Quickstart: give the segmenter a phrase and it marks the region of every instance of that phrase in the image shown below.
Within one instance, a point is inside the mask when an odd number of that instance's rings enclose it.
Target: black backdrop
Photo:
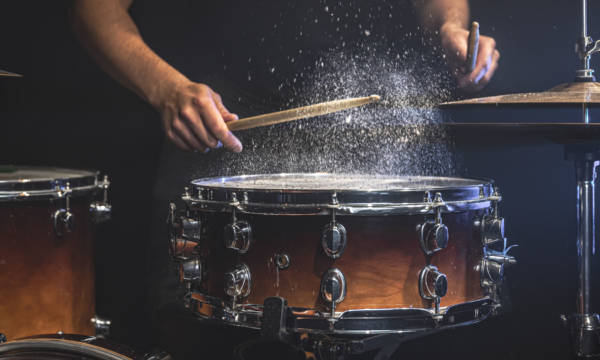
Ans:
[[[114,220],[102,227],[96,245],[97,313],[113,320],[113,335],[117,340],[146,348],[162,339],[160,345],[171,351],[169,339],[177,337],[177,321],[170,321],[169,336],[157,336],[156,330],[148,330],[148,315],[144,309],[144,276],[150,260],[144,250],[152,184],[162,137],[156,114],[133,94],[122,88],[100,71],[78,45],[68,26],[66,2],[4,1],[0,13],[0,68],[25,74],[25,79],[7,79],[0,82],[0,117],[2,121],[0,163],[43,165],[96,169],[109,174],[113,183],[110,195],[114,213]],[[559,314],[574,311],[576,286],[575,212],[575,182],[572,164],[565,161],[562,147],[555,145],[474,148],[458,144],[464,175],[494,178],[502,188],[504,197],[501,210],[506,219],[508,237],[522,246],[514,251],[520,263],[509,271],[512,312],[479,325],[413,341],[403,348],[408,357],[432,358],[446,355],[452,358],[535,359],[568,358],[569,350],[566,332],[560,327]],[[495,37],[502,55],[496,77],[482,95],[542,90],[572,79],[576,61],[573,48],[578,32],[578,2],[570,0],[545,1],[539,0],[498,2],[472,1],[473,18],[482,22],[482,31]],[[578,121],[577,110],[564,111],[550,110],[521,111],[496,109],[454,113],[455,119],[473,121],[481,119],[504,121]],[[590,34],[600,34],[600,25],[593,22],[600,12],[600,4],[590,3]],[[593,308],[599,312],[598,290],[594,289]],[[202,344],[202,336],[187,333],[186,337]]]

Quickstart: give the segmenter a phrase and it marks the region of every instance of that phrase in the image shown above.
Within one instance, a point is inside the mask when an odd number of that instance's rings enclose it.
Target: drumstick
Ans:
[[[478,54],[479,40],[479,22],[472,22],[470,31],[468,39],[468,46],[466,62],[466,73],[470,73],[474,71],[476,64]]]
[[[270,125],[306,118],[323,115],[361,106],[381,100],[379,95],[373,95],[366,97],[352,98],[330,101],[292,109],[260,115],[245,118],[228,122],[228,128],[232,131],[243,130]]]

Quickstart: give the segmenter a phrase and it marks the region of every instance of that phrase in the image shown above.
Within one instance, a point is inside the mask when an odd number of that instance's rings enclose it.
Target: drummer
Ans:
[[[237,115],[228,110],[220,94],[215,91],[208,78],[216,73],[209,74],[198,78],[199,82],[178,70],[184,54],[203,53],[193,58],[194,66],[209,69],[213,67],[246,75],[239,66],[253,65],[253,53],[243,51],[265,42],[266,33],[261,34],[241,48],[227,48],[238,44],[240,39],[260,22],[274,23],[273,32],[289,25],[296,33],[288,32],[295,38],[283,38],[273,44],[292,42],[302,43],[297,34],[306,37],[301,26],[297,32],[294,24],[288,24],[275,21],[266,14],[256,14],[254,19],[249,19],[246,12],[234,1],[223,1],[228,4],[217,8],[214,4],[204,5],[195,13],[178,13],[168,7],[179,8],[181,4],[160,7],[144,4],[140,7],[161,11],[159,15],[182,20],[179,26],[189,21],[210,25],[219,21],[218,26],[197,26],[194,42],[186,42],[187,38],[160,39],[162,41],[180,45],[171,61],[162,57],[146,43],[128,11],[134,0],[75,0],[73,16],[77,34],[102,68],[123,85],[136,93],[159,112],[166,137],[182,150],[204,152],[208,149],[222,145],[231,151],[238,152],[242,151],[242,144],[228,129],[225,122],[237,119]],[[463,73],[461,65],[465,62],[467,49],[469,9],[467,0],[412,0],[420,22],[428,31],[437,35],[446,55],[447,62],[456,78],[459,87],[468,91],[480,91],[489,82],[497,67],[500,54],[496,49],[494,38],[481,35],[476,68],[470,73]],[[313,19],[307,16],[301,22],[310,23],[310,30],[321,31],[312,23]],[[238,7],[245,23],[230,21],[237,18],[234,13]],[[339,9],[337,32],[341,24],[339,14],[348,19],[348,11]],[[232,44],[231,36],[222,34],[223,30],[239,35]],[[274,70],[281,61],[273,62],[262,67]],[[163,31],[168,34],[172,29],[162,27],[148,32]],[[324,7],[317,1],[308,1],[316,8]],[[174,49],[171,45],[159,44],[158,48],[164,47]],[[231,61],[231,56],[238,57],[244,61]],[[291,55],[287,54],[287,60],[281,55],[279,60],[289,61]],[[242,83],[245,77],[233,80]],[[292,6],[286,10],[300,11]],[[303,57],[301,52],[293,57]],[[193,20],[185,19],[193,14]],[[170,26],[166,18],[163,24]],[[348,9],[354,7],[349,2]],[[264,8],[272,9],[272,4]],[[318,17],[313,20],[318,25]],[[393,38],[396,34],[386,34]],[[248,80],[253,76],[248,72]],[[309,53],[305,57],[315,56]],[[323,38],[316,38],[319,43]],[[227,66],[238,66],[233,69]]]
[[[149,263],[146,284],[150,288],[143,302],[152,308],[145,312],[156,312],[174,299],[178,281],[174,275],[165,243],[168,238],[164,221],[169,202],[176,200],[190,179],[217,175],[206,169],[221,169],[220,176],[235,172],[224,163],[213,163],[223,154],[202,155],[206,150],[217,147],[219,143],[231,151],[240,152],[243,144],[227,129],[226,123],[240,116],[252,115],[277,110],[295,96],[296,89],[306,84],[306,77],[323,53],[331,49],[366,52],[374,43],[401,54],[408,48],[421,46],[422,40],[417,27],[424,26],[426,35],[444,48],[446,62],[455,76],[459,87],[468,91],[480,91],[490,80],[496,70],[499,54],[491,37],[481,36],[476,69],[464,75],[461,66],[466,59],[469,11],[467,0],[416,0],[412,2],[395,0],[305,0],[301,1],[261,0],[251,1],[229,0],[207,1],[175,0],[76,0],[71,11],[75,32],[100,66],[120,83],[134,92],[158,111],[168,141],[164,144],[155,185],[149,225],[154,238],[139,240],[147,251]],[[215,328],[205,331],[212,340],[203,342],[204,347],[213,343],[215,349],[232,334],[215,335]],[[149,331],[142,325],[129,331]],[[286,156],[273,149],[277,156]],[[272,139],[282,142],[286,139]]]

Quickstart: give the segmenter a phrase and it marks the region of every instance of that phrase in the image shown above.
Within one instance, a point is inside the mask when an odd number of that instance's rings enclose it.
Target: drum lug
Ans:
[[[171,255],[177,260],[186,260],[195,256],[197,247],[201,238],[202,222],[198,219],[193,218],[180,211],[177,211],[175,203],[170,203],[169,208],[169,213],[167,221],[170,235],[170,245]]]
[[[322,298],[328,303],[330,304],[331,315],[332,319],[335,315],[335,309],[336,305],[345,299],[347,289],[345,277],[341,270],[334,268],[325,272],[322,277],[320,289]]]
[[[107,319],[102,318],[96,315],[91,320],[91,321],[94,325],[95,333],[97,337],[102,337],[100,338],[108,337],[110,334],[111,321]]]
[[[70,198],[72,191],[69,183],[67,181],[65,189],[60,189],[59,185],[56,185],[57,194],[59,198],[65,198],[65,208],[57,209],[52,216],[55,234],[60,237],[64,235],[64,233],[73,231],[75,227],[75,220],[74,216],[70,211]]]
[[[98,187],[102,189],[103,195],[103,201],[97,201],[90,203],[90,211],[92,214],[92,221],[97,224],[102,223],[108,221],[111,217],[112,210],[112,206],[108,202],[108,189],[110,185],[110,182],[106,174],[103,178],[102,182],[98,184]]]
[[[242,263],[237,266],[232,270],[225,273],[225,277],[224,281],[225,285],[225,293],[233,299],[233,305],[234,309],[236,300],[240,298],[244,298],[250,295],[252,283],[251,275],[250,270],[247,265]]]
[[[432,265],[428,265],[422,269],[419,275],[419,292],[421,297],[426,300],[433,300],[435,303],[435,313],[439,315],[439,309],[441,298],[445,296],[447,293],[448,284],[446,275],[437,270],[439,269]]]
[[[499,217],[498,203],[502,199],[497,186],[492,194],[489,198],[491,202],[492,210],[492,214],[484,216],[481,218],[476,220],[474,224],[477,229],[479,227],[483,246],[495,244],[504,240],[504,218]]]
[[[443,225],[441,208],[439,205],[436,209],[436,220],[429,220],[424,223],[417,226],[417,230],[419,238],[420,246],[426,255],[430,255],[443,249],[448,245],[449,237],[449,232],[447,227],[444,223]],[[442,203],[441,194],[437,193],[435,202]]]
[[[202,281],[203,273],[203,265],[201,259],[188,259],[180,263],[180,274],[179,274],[181,282],[198,282]]]
[[[0,344],[5,343],[7,340],[6,336],[2,333],[0,333]]]
[[[239,253],[243,254],[248,251],[253,241],[252,230],[248,222],[244,221],[240,221],[236,219],[235,209],[233,209],[232,216],[232,222],[226,225],[224,231],[224,242],[226,248],[235,250]]]
[[[335,213],[333,210],[332,215],[332,219],[330,223],[326,225],[323,231],[321,244],[324,251],[327,256],[333,259],[339,258],[343,253],[346,247],[347,243],[347,232],[344,226],[340,223],[336,221],[335,217]]]
[[[481,287],[489,291],[493,291],[494,287],[502,282],[505,264],[507,266],[516,264],[516,258],[507,254],[515,245],[506,248],[506,239],[504,239],[504,249],[501,251],[491,250],[484,246],[484,256],[479,266],[481,274]]]

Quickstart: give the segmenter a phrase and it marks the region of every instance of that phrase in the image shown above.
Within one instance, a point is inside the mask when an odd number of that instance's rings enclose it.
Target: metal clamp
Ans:
[[[107,175],[104,175],[102,182],[98,186],[102,189],[103,195],[102,201],[95,201],[90,204],[90,211],[92,214],[92,221],[97,224],[107,221],[111,218],[112,206],[108,202],[108,189],[110,185],[110,182]]]
[[[65,188],[61,189],[59,185],[56,185],[57,196],[60,198],[65,198],[65,207],[60,209],[56,210],[52,216],[54,227],[55,234],[60,237],[64,235],[64,233],[73,231],[75,227],[75,222],[74,215],[70,211],[70,198],[72,191],[70,188],[70,184],[71,183],[67,182]]]

